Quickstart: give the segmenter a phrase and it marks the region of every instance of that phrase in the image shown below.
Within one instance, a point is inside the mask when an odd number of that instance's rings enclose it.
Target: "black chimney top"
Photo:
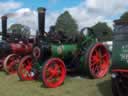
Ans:
[[[42,7],[39,7],[38,10],[38,26],[40,35],[44,35],[45,29],[45,13],[46,9]]]
[[[7,38],[7,16],[2,16],[1,20],[2,18],[2,40],[6,40]]]

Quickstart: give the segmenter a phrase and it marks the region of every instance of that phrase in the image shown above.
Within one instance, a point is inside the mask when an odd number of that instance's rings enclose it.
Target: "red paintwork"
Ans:
[[[23,43],[12,43],[10,44],[12,51],[12,53],[19,54],[27,54],[32,52],[32,44],[30,43],[27,44]]]
[[[113,69],[112,72],[128,72],[128,69]]]
[[[25,56],[24,58],[23,56],[23,60],[22,58],[18,68],[18,74],[21,80],[28,80],[26,81],[30,80],[33,80],[37,78],[37,74],[33,72],[32,71],[32,57],[30,56]]]
[[[16,43],[10,43],[11,51],[12,49],[12,54],[16,54],[18,59],[18,55],[21,56],[23,56],[31,53],[32,52],[33,42],[34,44],[33,40],[29,41],[31,42],[25,43],[21,41],[20,41]],[[0,60],[0,69],[4,68],[3,67],[4,59],[5,61],[6,57],[9,57],[7,56],[11,54],[8,54],[4,56],[5,57]],[[10,65],[11,67],[10,63],[11,65],[10,59],[12,58],[12,57],[8,59],[10,61],[6,61],[9,63],[6,65]],[[6,72],[10,74],[9,71],[10,70],[6,71]],[[17,64],[16,63],[12,64],[16,66]],[[11,70],[15,68],[10,68],[12,67],[8,68],[11,69]],[[7,67],[6,69],[8,69]],[[14,71],[16,71],[15,69]],[[6,53],[5,52],[5,54],[6,54]]]
[[[53,88],[55,88],[59,86],[64,82],[66,75],[66,68],[64,63],[61,59],[57,58],[50,58],[52,59],[48,59],[48,60],[44,65],[42,69],[42,77],[43,83],[44,83],[46,87]]]
[[[20,57],[18,55],[14,54],[11,54],[7,56],[4,60],[3,66],[5,71],[9,74],[13,74],[17,73],[17,66],[20,60]]]
[[[103,44],[99,43],[98,43],[94,45],[89,54],[89,69],[91,73],[91,75],[95,78],[101,78],[108,72],[110,63],[109,58],[110,57],[109,54]]]

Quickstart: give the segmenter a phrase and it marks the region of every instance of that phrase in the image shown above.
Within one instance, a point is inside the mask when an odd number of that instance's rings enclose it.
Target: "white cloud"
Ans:
[[[68,10],[77,22],[79,26],[79,30],[80,29],[84,27],[88,27],[92,26],[99,21],[105,20],[104,19],[104,17],[102,16],[96,16],[89,14],[87,10],[83,7],[78,7],[74,8],[69,8],[65,10]]]
[[[124,0],[85,0],[82,2],[77,6],[75,6],[71,8],[66,8],[64,9],[60,12],[52,12],[46,11],[46,27],[45,25],[46,31],[48,31],[50,26],[55,24],[57,18],[60,14],[66,10],[68,10],[71,14],[73,17],[77,22],[79,26],[79,30],[80,29],[86,26],[86,27],[90,26],[89,27],[95,24],[100,21],[103,22],[107,22],[110,27],[114,27],[112,26],[113,24],[112,19],[109,18],[112,16],[118,15],[126,11],[126,7],[128,6],[128,0],[126,0],[123,2]],[[37,12],[28,8],[22,8],[16,11],[17,16],[14,18],[15,23],[20,23],[28,26],[34,30],[33,33],[38,29],[38,23]]]
[[[60,14],[60,12],[53,12],[46,14],[46,31],[49,31],[49,27],[52,25],[55,25],[57,18]]]
[[[36,15],[38,15],[37,11],[29,9],[30,8],[22,8],[18,10],[17,10],[15,14],[11,17],[14,17],[9,19],[12,19],[10,20],[10,24],[9,25],[16,23],[25,25],[31,28],[32,30],[32,34],[34,35],[38,29],[38,16]],[[59,12],[49,13],[48,14],[46,10],[46,22],[45,26],[46,24],[45,29],[47,31],[49,31],[49,27],[52,25],[54,25],[58,16],[60,15]]]
[[[8,2],[0,2],[0,14],[4,14],[10,11],[11,10],[15,9],[20,8],[22,4],[18,2],[10,1],[6,1]]]
[[[20,8],[22,5],[22,3],[13,1],[14,0],[10,0],[6,1],[2,2],[4,1],[0,1],[0,17],[8,13],[12,10],[14,10]],[[1,22],[0,25],[1,26]],[[0,28],[1,31],[1,27]]]
[[[25,25],[31,28],[32,32],[32,34],[35,34],[37,27],[37,12],[28,8],[20,8],[22,9],[17,10],[15,14],[13,15],[15,16],[11,16],[14,18],[10,18],[10,24],[9,25],[16,23]]]
[[[128,0],[84,0],[82,3],[77,6],[71,7],[73,8],[67,8],[63,10],[68,10],[76,20],[78,24],[80,29],[85,26],[91,26],[95,24],[100,21],[101,22],[107,22],[110,27],[113,27],[112,24],[113,26],[113,23],[111,19],[108,19],[112,16],[119,15],[124,12],[126,11],[126,7],[128,7]]]
[[[87,0],[85,5],[86,5],[89,10],[89,11],[99,13],[101,15],[105,15],[109,16],[113,15],[118,14],[121,12],[126,10],[126,8],[124,7],[128,6],[128,1],[126,0]]]

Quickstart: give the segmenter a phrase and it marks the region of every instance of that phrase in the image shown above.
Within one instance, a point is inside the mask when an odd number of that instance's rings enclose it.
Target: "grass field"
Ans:
[[[111,93],[111,86],[110,77],[109,75],[102,79],[93,80],[86,78],[69,77],[69,76],[66,78],[65,83],[61,86],[57,88],[53,89],[45,88],[43,87],[42,82],[38,81],[28,81],[20,82],[17,76],[15,75],[10,75],[12,76],[7,75],[3,72],[0,72],[0,96],[112,96]]]

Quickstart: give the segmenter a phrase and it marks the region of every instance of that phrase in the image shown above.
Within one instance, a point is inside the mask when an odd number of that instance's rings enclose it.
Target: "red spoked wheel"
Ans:
[[[66,68],[64,63],[61,59],[57,58],[52,58],[48,60],[47,60],[43,66],[42,71],[42,79],[45,86],[49,88],[55,88],[59,86],[64,82],[66,75]]]
[[[41,53],[40,48],[38,47],[34,47],[33,52],[33,56],[37,59],[40,57]]]
[[[32,64],[33,66],[32,61],[32,57],[30,56],[26,56],[22,58],[20,64],[19,62],[18,71],[18,75],[20,79],[21,80],[25,81],[26,79],[26,81],[33,80],[35,79],[36,75],[34,71],[32,71],[32,66],[33,68]]]
[[[5,71],[9,74],[13,74],[17,73],[17,66],[20,60],[19,56],[18,56],[15,54],[11,54],[9,55],[4,59],[3,66]]]
[[[101,78],[105,76],[108,72],[110,64],[110,58],[109,53],[103,44],[99,43],[97,43],[93,45],[93,48],[92,46],[88,54],[88,63],[90,75],[94,78]]]

